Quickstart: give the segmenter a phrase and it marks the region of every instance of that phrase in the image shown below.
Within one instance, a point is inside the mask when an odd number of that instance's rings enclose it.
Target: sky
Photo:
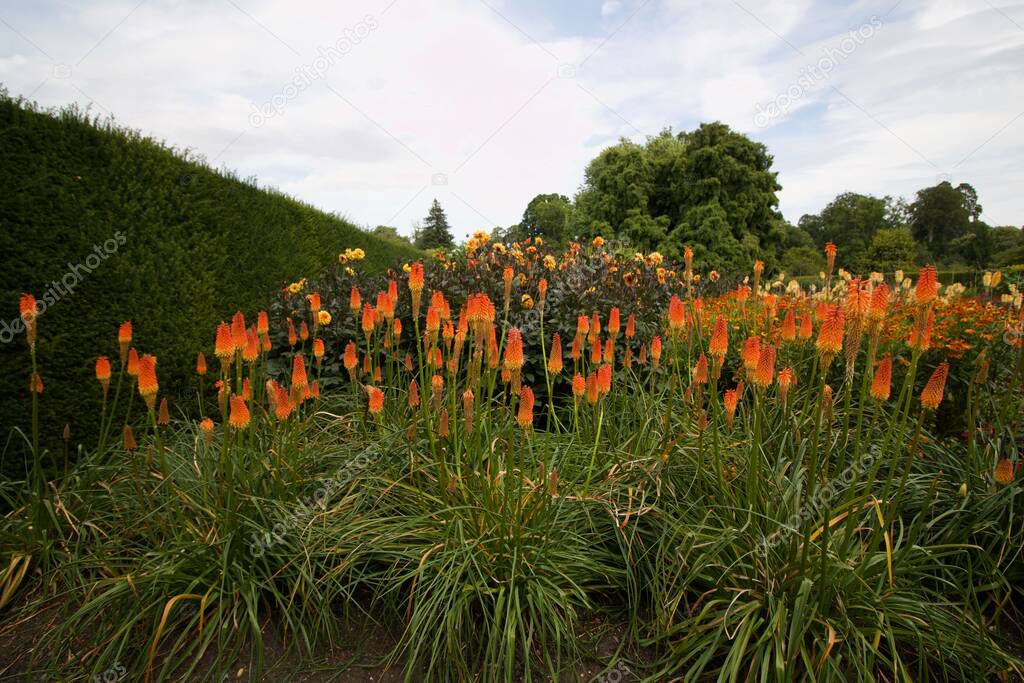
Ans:
[[[7,91],[47,106],[80,105],[223,167],[365,226],[392,225],[408,236],[436,197],[445,209],[456,237],[517,223],[532,196],[553,191],[571,196],[579,189],[588,160],[623,137],[640,142],[666,128],[691,131],[705,121],[722,121],[768,146],[781,184],[780,211],[792,223],[846,191],[911,198],[916,191],[944,180],[971,183],[979,193],[984,220],[993,225],[1024,224],[1024,3],[1004,0],[705,0],[306,0],[120,0],[100,1],[0,0],[0,82]]]

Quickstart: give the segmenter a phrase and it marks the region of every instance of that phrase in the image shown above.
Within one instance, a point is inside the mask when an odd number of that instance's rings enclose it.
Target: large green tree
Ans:
[[[684,245],[691,245],[704,266],[728,270],[742,270],[759,257],[772,266],[786,237],[786,226],[777,210],[779,185],[766,147],[718,122],[702,125],[694,131],[674,134],[668,129],[640,144],[625,140],[602,151],[586,168],[584,184],[576,197],[570,228],[574,236],[585,237],[600,233],[625,239],[638,249],[657,249],[670,257],[680,255]]]
[[[525,239],[529,237],[541,237],[546,241],[558,243],[564,240],[572,210],[571,200],[562,194],[552,193],[537,195],[530,201],[525,210],[521,221],[509,235],[515,239]]]
[[[434,199],[427,216],[423,223],[417,230],[415,236],[415,246],[421,249],[429,249],[448,248],[453,246],[454,242],[445,212],[436,199]]]
[[[918,191],[915,200],[910,206],[912,235],[917,241],[922,243],[935,258],[944,258],[951,253],[951,244],[968,232],[971,216],[972,206],[977,207],[977,196],[972,200],[965,192],[953,187],[949,182],[944,181],[936,185]]]
[[[810,234],[819,248],[832,241],[838,248],[840,264],[857,271],[866,270],[869,247],[878,230],[896,227],[890,223],[892,202],[889,198],[882,198],[850,192],[839,194],[818,214],[810,214],[800,217],[799,226]]]

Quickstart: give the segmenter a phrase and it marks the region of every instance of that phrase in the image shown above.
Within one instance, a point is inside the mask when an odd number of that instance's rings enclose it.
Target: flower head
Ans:
[[[242,430],[248,427],[250,420],[250,412],[243,397],[237,394],[230,396],[230,410],[229,423],[231,427],[237,430]]]
[[[1004,457],[999,460],[996,466],[993,476],[994,480],[999,484],[1005,486],[1011,484],[1014,478],[1014,471],[1012,463],[1009,459]]]
[[[534,393],[531,388],[527,386],[523,386],[520,391],[519,400],[519,406],[517,420],[520,426],[524,429],[528,430],[532,428],[534,404],[535,400]]]
[[[728,349],[728,330],[726,318],[718,315],[715,320],[713,329],[709,344],[709,354],[718,359],[724,358]]]
[[[944,394],[945,383],[948,376],[949,368],[948,362],[942,362],[936,368],[922,391],[921,398],[922,408],[929,410],[936,410],[943,398]]]
[[[374,415],[378,415],[382,412],[384,403],[384,394],[382,390],[376,387],[370,386],[367,387],[368,397],[368,408],[370,413]]]
[[[918,304],[922,305],[926,305],[934,301],[937,296],[938,290],[938,281],[936,268],[932,265],[926,265],[920,269],[918,279],[915,290],[915,299]]]
[[[871,384],[870,395],[874,400],[882,402],[888,400],[891,390],[892,366],[892,359],[889,355],[880,360],[877,367]]]
[[[111,375],[111,368],[109,360],[106,356],[101,356],[96,360],[95,367],[95,375],[105,392],[109,387]]]
[[[553,336],[551,349],[547,365],[549,372],[554,375],[560,374],[563,368],[563,357],[560,334],[556,332]]]
[[[139,393],[143,398],[150,409],[154,407],[155,398],[159,388],[156,373],[156,357],[149,354],[141,356],[138,362],[138,368],[139,370],[137,380]]]

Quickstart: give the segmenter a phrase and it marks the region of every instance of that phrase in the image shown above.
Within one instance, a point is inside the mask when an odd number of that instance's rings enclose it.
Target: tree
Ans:
[[[826,206],[820,214],[802,216],[799,225],[813,237],[819,248],[831,241],[838,247],[839,263],[858,271],[865,269],[868,250],[874,236],[879,229],[894,227],[888,221],[892,207],[890,198],[882,198],[850,192],[839,195]]]
[[[555,193],[550,194],[539,194],[530,201],[525,210],[521,221],[517,227],[514,238],[519,240],[540,236],[546,241],[557,243],[562,241],[566,236],[568,223],[571,213],[571,203],[568,197]]]
[[[967,183],[962,183],[957,186],[957,190],[963,197],[964,205],[968,213],[968,217],[972,222],[978,220],[983,209],[979,203],[977,193],[973,186]]]
[[[924,244],[936,258],[943,258],[949,251],[950,245],[953,241],[967,233],[970,221],[971,209],[968,208],[968,199],[963,192],[955,188],[948,182],[944,181],[934,186],[920,190],[910,207],[911,215],[911,228],[913,237]]]
[[[993,253],[993,245],[990,227],[980,221],[974,221],[965,233],[950,243],[950,251],[967,264],[975,268],[983,268],[991,262]]]
[[[866,264],[868,270],[889,273],[899,270],[911,271],[915,261],[917,246],[909,230],[905,228],[883,228],[875,233],[867,253]]]
[[[783,254],[781,260],[781,269],[788,275],[796,276],[815,275],[824,270],[826,265],[825,258],[820,250],[812,246],[795,246],[787,249]]]
[[[411,240],[407,237],[399,233],[398,229],[392,226],[378,225],[371,232],[372,235],[388,240],[404,242],[411,245]]]
[[[421,249],[429,249],[450,248],[455,244],[452,236],[445,212],[435,198],[428,213],[421,227],[415,233],[415,246]]]
[[[995,255],[1000,256],[1020,247],[1024,247],[1024,231],[1014,226],[999,226],[991,229],[990,233],[992,240],[992,248]]]

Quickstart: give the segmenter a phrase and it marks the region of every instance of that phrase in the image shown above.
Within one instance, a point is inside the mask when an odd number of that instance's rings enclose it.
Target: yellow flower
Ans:
[[[539,236],[535,236],[534,239],[534,243],[539,246],[543,244],[543,239]]]
[[[647,258],[653,265],[658,266],[662,265],[663,260],[663,256],[658,252],[651,252]]]
[[[603,246],[605,242],[604,237],[598,236],[594,238],[592,243],[594,247],[599,248]]]
[[[332,320],[332,316],[328,311],[324,310],[320,310],[317,315],[318,319],[318,323],[321,325],[328,325]]]
[[[543,259],[543,263],[544,267],[548,269],[553,271],[557,264],[556,260],[553,255],[548,254]]]
[[[297,294],[302,290],[303,284],[302,282],[295,282],[288,285],[288,291],[292,294]]]
[[[352,267],[347,267],[346,266],[345,271],[348,276],[355,276],[355,271]]]
[[[522,307],[526,310],[531,310],[534,306],[534,301],[529,294],[523,294],[521,299]]]
[[[402,267],[403,271],[403,272],[407,273],[411,272],[411,264],[407,263],[404,263]]]
[[[341,253],[338,257],[339,263],[343,264],[347,262],[348,258],[345,253]]]

